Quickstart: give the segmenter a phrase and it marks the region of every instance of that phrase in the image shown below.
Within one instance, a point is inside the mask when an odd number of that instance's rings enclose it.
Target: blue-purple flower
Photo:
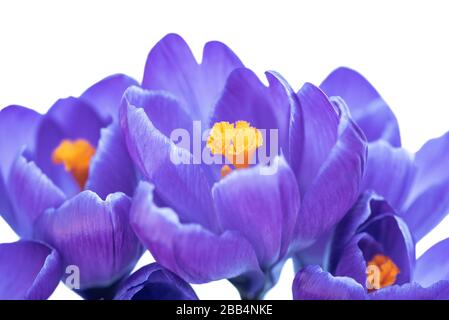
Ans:
[[[131,200],[137,180],[133,165],[128,155],[121,132],[117,124],[118,108],[123,91],[136,82],[124,75],[114,75],[103,80],[91,87],[79,98],[69,98],[58,100],[44,116],[29,109],[18,106],[10,106],[0,111],[0,211],[4,218],[21,238],[42,241],[57,251],[64,267],[74,264],[80,271],[80,290],[109,286],[118,281],[130,271],[142,253],[141,246],[128,224]]]
[[[339,68],[330,74],[320,86],[333,99],[344,99],[350,111],[352,117],[364,132],[368,140],[368,156],[365,175],[363,181],[361,192],[370,190],[383,197],[407,224],[416,243],[435,227],[449,213],[449,193],[445,190],[449,189],[449,172],[446,168],[446,164],[449,160],[449,133],[429,141],[417,152],[412,154],[401,147],[400,135],[397,121],[392,111],[368,81],[355,71],[347,68]],[[300,253],[297,260],[300,264],[322,263],[323,255],[330,238],[330,233],[321,238],[315,246]]]
[[[365,193],[337,226],[335,230],[329,256],[329,260],[325,271],[319,266],[306,266],[297,273],[293,285],[293,294],[295,299],[449,299],[449,280],[446,269],[447,263],[437,263],[447,260],[441,256],[448,245],[446,241],[434,246],[422,257],[415,262],[415,247],[411,234],[403,220],[395,214],[394,210],[386,201],[372,193]]]
[[[401,144],[398,124],[392,111],[372,86],[359,74],[352,70],[345,68],[340,68],[335,71],[321,84],[321,88],[330,96],[339,96],[343,98],[348,106],[354,119],[364,132],[369,142],[367,167],[362,190],[373,190],[386,199],[406,222],[416,242],[434,228],[446,215],[449,211],[449,171],[447,165],[449,158],[449,133],[426,143],[417,153],[413,155],[401,148]]]
[[[259,297],[275,283],[282,264],[292,251],[307,247],[338,222],[357,199],[364,170],[366,152],[365,137],[349,117],[343,102],[329,100],[321,90],[307,83],[296,95],[278,73],[266,72],[268,86],[264,85],[251,70],[244,68],[239,59],[223,43],[211,42],[205,45],[201,64],[197,63],[186,43],[178,35],[168,35],[153,48],[148,57],[142,87],[130,87],[124,95],[120,115],[120,122],[131,157],[145,180],[138,187],[131,210],[131,225],[139,238],[159,263],[188,282],[202,283],[220,279],[230,279],[239,289],[243,297],[252,298]],[[196,135],[192,121],[198,121],[203,131],[210,129],[208,138],[200,141],[199,148],[226,162],[208,164],[197,159],[195,150],[170,140],[173,130],[182,129],[194,140]],[[275,154],[268,162],[261,162],[253,153],[259,147],[269,148],[270,140],[259,136],[260,130],[276,130],[279,138]],[[227,127],[234,135],[229,139],[220,133]],[[274,174],[263,175],[260,170],[274,168]],[[239,145],[236,136],[243,136],[246,143]],[[244,159],[242,163],[236,163],[235,158],[239,153]],[[184,160],[179,163],[173,161],[172,155]]]

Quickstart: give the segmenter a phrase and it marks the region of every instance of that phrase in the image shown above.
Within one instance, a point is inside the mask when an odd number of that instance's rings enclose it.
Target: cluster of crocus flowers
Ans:
[[[80,276],[79,286],[72,288],[86,299],[198,299],[189,283],[199,284],[222,279],[229,279],[244,299],[260,299],[276,282],[284,262],[292,256],[298,263],[298,271],[293,286],[293,296],[298,299],[449,298],[449,284],[446,270],[438,270],[431,264],[447,246],[446,242],[437,245],[419,259],[415,259],[415,243],[443,218],[449,207],[449,197],[442,193],[449,184],[449,171],[434,162],[449,158],[447,136],[430,142],[413,157],[400,147],[399,129],[393,113],[368,82],[354,71],[342,68],[331,74],[320,87],[307,83],[297,92],[276,72],[266,72],[267,86],[224,44],[212,41],[205,45],[201,63],[197,62],[182,37],[171,34],[162,39],[150,52],[141,84],[125,75],[110,76],[90,87],[78,98],[60,99],[44,116],[24,107],[10,106],[0,111],[0,214],[21,238],[19,242],[0,245],[0,298],[45,299],[52,293],[60,279],[67,281],[67,268],[76,267]],[[198,152],[172,139],[172,133],[180,129],[188,133],[188,141],[195,137],[195,121],[208,134],[198,143],[216,162],[196,161]],[[130,274],[145,249],[150,251],[156,262]],[[264,158],[258,153],[265,149],[275,150],[275,154]],[[276,141],[263,132],[276,131]],[[434,267],[431,277],[421,270]],[[14,283],[7,279],[16,275]]]

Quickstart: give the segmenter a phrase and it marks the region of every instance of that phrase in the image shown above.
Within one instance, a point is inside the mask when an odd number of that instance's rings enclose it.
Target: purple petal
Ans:
[[[218,235],[197,224],[182,224],[175,212],[169,208],[159,208],[153,202],[153,186],[145,182],[141,182],[138,186],[131,210],[131,223],[134,230],[141,241],[150,251],[155,258],[157,262],[177,274],[187,282],[196,283],[203,283],[222,279],[233,278],[244,275],[251,278],[248,290],[256,294],[262,289],[263,279],[254,250],[248,241],[237,232],[227,231]]]
[[[371,192],[366,192],[361,195],[357,201],[337,226],[336,226],[331,245],[331,251],[329,263],[329,271],[334,272],[346,246],[351,242],[358,231],[360,226],[368,220],[372,216],[380,215],[386,213],[390,213],[394,211],[388,204],[379,197]]]
[[[83,100],[89,103],[97,113],[104,121],[108,121],[108,119],[114,119],[118,118],[119,109],[121,100],[124,93],[127,88],[134,85],[138,85],[137,81],[123,74],[116,74],[107,77],[104,79],[98,82],[86,90],[80,97]]]
[[[292,103],[288,94],[288,85],[279,76],[272,73],[266,73],[269,84],[268,88],[259,80],[255,73],[248,69],[240,68],[235,70],[230,74],[223,92],[215,107],[210,126],[217,122],[226,121],[233,123],[241,120],[249,122],[253,126],[260,130],[266,130],[266,136],[269,137],[270,129],[274,129],[278,131],[278,146],[285,152],[287,152],[288,146],[287,140],[288,136],[290,113],[290,107]],[[264,139],[264,147],[267,153],[271,150],[267,139]]]
[[[10,198],[14,211],[11,216],[5,218],[13,229],[23,238],[33,238],[33,225],[38,216],[43,213],[46,209],[59,206],[65,200],[65,196],[59,188],[55,186],[41,170],[36,166],[34,162],[28,162],[23,156],[19,156],[15,161],[12,166],[8,182],[8,190]]]
[[[69,97],[71,98],[62,99],[58,100],[50,109],[44,117],[46,120],[50,120],[59,128],[60,128],[66,138],[74,139],[79,138],[83,138],[89,141],[92,145],[96,146],[100,136],[100,129],[105,126],[106,123],[100,118],[89,104],[78,98]],[[39,141],[40,144],[44,142]]]
[[[155,127],[164,135],[169,138],[173,131],[178,129],[183,129],[188,131],[192,136],[192,119],[181,107],[178,100],[170,93],[162,91],[148,91],[135,86],[128,89],[124,94],[123,105],[129,105],[139,108],[143,108],[147,116]]]
[[[331,103],[321,90],[311,84],[306,83],[298,93],[298,96],[300,104],[298,108],[293,114],[290,140],[292,163],[292,167],[297,177],[302,195],[312,184],[321,167],[328,157],[338,138],[338,131],[339,119],[336,111]]]
[[[448,257],[449,247],[449,239],[446,239],[438,243],[433,246],[427,251],[417,260],[414,275],[414,281],[418,282],[421,286],[427,287],[436,282],[440,280],[449,280],[449,261]]]
[[[68,195],[74,195],[80,191],[79,186],[74,179],[71,174],[64,170],[63,165],[57,165],[52,162],[52,153],[59,145],[63,139],[69,139],[74,140],[82,138],[87,140],[90,144],[96,148],[100,137],[100,129],[106,125],[92,108],[92,107],[82,100],[75,98],[62,99],[57,101],[43,118],[37,134],[36,159],[36,163],[48,177]]]
[[[178,147],[157,129],[148,118],[143,109],[124,104],[120,116],[122,128],[130,155],[144,177],[153,183],[160,198],[180,214],[181,220],[198,223],[216,231],[217,227],[216,215],[213,208],[209,182],[201,165],[193,164],[193,157],[186,149]],[[177,156],[181,159],[187,160],[187,163],[183,162],[178,164],[173,160],[173,156]],[[164,100],[164,95],[159,97]]]
[[[0,111],[0,138],[0,170],[5,180],[6,180],[9,173],[10,166],[14,160],[26,145],[27,150],[33,152],[35,145],[35,135],[42,116],[33,110],[18,106],[9,106]]]
[[[185,41],[179,36],[175,34],[169,34],[156,44],[149,54],[145,68],[142,86],[147,89],[165,90],[175,95],[182,103],[186,111],[196,120],[207,121],[210,115],[211,110],[223,87],[228,76],[233,69],[243,66],[241,62],[229,48],[218,42],[211,42],[206,45],[203,52],[203,62],[199,65],[196,61],[191,51]]]
[[[47,210],[36,222],[36,237],[52,246],[60,252],[65,266],[74,265],[78,267],[80,272],[80,278],[81,290],[96,287],[104,287],[110,285],[131,271],[143,251],[129,224],[129,212],[131,201],[127,196],[119,193],[112,194],[104,201],[91,191],[85,191],[65,202],[60,208]]]
[[[368,158],[366,171],[364,180],[362,190],[373,190],[379,195],[383,197],[396,209],[400,210],[407,196],[413,181],[415,170],[412,156],[406,150],[399,148],[395,148],[383,140],[368,144]]]
[[[367,261],[364,255],[364,250],[370,251],[374,247],[379,251],[375,252],[380,254],[383,250],[376,240],[366,233],[358,234],[351,239],[341,251],[335,269],[330,269],[331,272],[337,276],[344,276],[352,278],[365,288],[366,280],[366,275]]]
[[[8,299],[15,300],[19,299],[40,300],[47,299],[53,292],[56,288],[62,275],[62,266],[59,255],[57,252],[42,244],[35,242],[22,240],[14,243],[0,244],[0,300]]]
[[[233,230],[237,231],[250,241],[256,252],[259,262],[264,270],[268,269],[274,264],[285,256],[293,236],[294,226],[299,208],[300,198],[296,180],[294,175],[283,157],[277,157],[273,166],[278,166],[274,173],[263,175],[260,166],[233,172],[214,185],[212,192],[221,225],[224,230]]]
[[[408,283],[401,286],[390,286],[376,291],[370,294],[370,298],[374,300],[449,300],[449,281],[441,281],[427,288],[424,288],[415,283]]]
[[[0,171],[0,216],[1,216],[8,222],[12,225],[13,223],[13,219],[14,213],[12,205],[10,201],[9,196],[1,170]]]
[[[424,145],[415,155],[415,164],[417,168],[416,178],[405,207],[402,211],[404,220],[406,221],[416,241],[418,241],[440,223],[449,211],[449,192],[447,192],[449,185],[449,170],[447,170],[447,164],[449,161],[449,133],[447,133],[439,138],[431,140]]]
[[[115,122],[107,128],[102,129],[99,144],[95,155],[91,160],[88,179],[86,185],[86,189],[96,192],[103,200],[110,194],[116,192],[122,192],[132,197],[137,183],[137,175],[134,169],[134,165],[128,153],[125,141],[119,126]]]
[[[334,277],[330,274],[324,271],[318,266],[307,266],[298,272],[295,277],[293,284],[293,298],[296,300],[344,300],[348,299],[355,300],[362,300],[366,299],[365,289],[353,279],[346,277]]]
[[[319,87],[329,96],[339,96],[344,99],[348,106],[354,119],[364,132],[369,142],[380,140],[385,140],[395,147],[399,147],[401,144],[399,128],[395,115],[373,87],[365,78],[355,71],[348,68],[341,67],[332,72],[323,82]]]
[[[190,285],[173,273],[156,263],[153,263],[140,269],[127,278],[120,286],[117,294],[114,299],[117,300],[198,300],[198,298]]]
[[[323,234],[329,231],[335,224],[339,222],[356,201],[359,194],[365,168],[366,152],[366,144],[363,135],[348,116],[343,104],[339,102],[336,107],[340,117],[340,123],[338,127],[338,140],[332,148],[327,158],[321,166],[315,178],[303,196],[301,207],[297,222],[296,233],[298,235],[297,244],[300,248],[304,248],[310,245]],[[297,176],[297,180],[301,182],[301,176]]]

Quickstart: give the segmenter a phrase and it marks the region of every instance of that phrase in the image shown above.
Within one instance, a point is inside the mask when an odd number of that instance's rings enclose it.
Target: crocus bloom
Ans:
[[[307,266],[298,272],[293,283],[293,294],[295,299],[449,299],[449,280],[447,270],[447,263],[441,264],[435,263],[444,260],[441,254],[448,246],[447,241],[433,247],[422,257],[417,262],[417,268],[415,272],[415,247],[410,233],[406,225],[387,202],[372,193],[365,193],[354,206],[336,228],[332,243],[327,271],[323,271],[320,266]]]
[[[398,123],[394,114],[372,85],[362,76],[353,70],[346,68],[339,68],[330,74],[323,82],[320,87],[330,96],[339,96],[346,102],[353,118],[364,132],[368,140],[368,159],[361,192],[372,190],[384,198],[407,224],[416,243],[439,223],[449,211],[449,195],[446,191],[449,187],[449,172],[446,167],[449,160],[449,133],[428,142],[415,154],[410,153],[401,147],[400,133]],[[316,245],[300,253],[296,262],[304,264],[321,264],[326,248],[329,244],[330,233],[318,240]]]
[[[416,243],[437,225],[449,211],[449,171],[446,166],[449,161],[449,133],[426,143],[416,154],[412,155],[400,147],[401,145],[398,123],[393,113],[371,84],[355,71],[345,68],[336,69],[322,84],[321,88],[330,96],[340,96],[345,100],[355,120],[364,132],[369,142],[367,168],[362,190],[373,190],[387,200],[405,221],[410,229]]]
[[[132,87],[125,92],[120,113],[120,120],[130,155],[144,178],[151,183],[142,182],[138,188],[132,204],[131,223],[137,235],[159,263],[190,283],[202,283],[220,279],[231,279],[245,298],[258,298],[277,280],[280,267],[291,250],[298,250],[308,246],[341,219],[357,198],[364,169],[366,147],[363,135],[347,115],[347,110],[341,101],[332,102],[315,86],[307,83],[296,95],[280,76],[271,72],[266,73],[269,85],[265,86],[252,71],[246,69],[234,54],[223,44],[216,42],[206,43],[201,64],[197,63],[187,45],[178,35],[168,35],[152,49],[147,60],[142,88]],[[182,128],[196,139],[191,121],[200,121],[203,129],[211,129],[207,139],[199,144],[210,153],[227,160],[227,165],[195,163],[195,151],[175,144],[169,139],[173,130]],[[254,150],[271,144],[267,137],[260,136],[260,131],[274,129],[278,132],[278,156],[271,158],[270,164],[257,162]],[[272,175],[261,175],[261,168],[278,168]],[[172,154],[188,162],[173,163]],[[223,134],[225,128],[231,135]],[[242,162],[235,161],[240,155]]]
[[[190,285],[173,273],[156,263],[151,264],[143,267],[135,272],[120,284],[114,299],[119,300],[197,300],[198,298]]]
[[[123,75],[115,75],[101,81],[90,88],[79,98],[59,99],[44,116],[21,106],[10,106],[0,111],[0,213],[22,239],[39,239],[59,252],[64,266],[74,265],[80,269],[80,290],[111,285],[129,272],[141,254],[141,247],[128,223],[128,215],[136,181],[135,172],[116,122],[119,103],[124,90],[135,81]]]

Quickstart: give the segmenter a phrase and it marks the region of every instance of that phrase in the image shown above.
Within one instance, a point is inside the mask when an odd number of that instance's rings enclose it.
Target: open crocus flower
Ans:
[[[63,266],[59,254],[54,250],[42,244],[36,242],[23,240],[13,243],[8,243],[0,244],[0,300],[20,300],[25,299],[36,300],[47,299],[57,287],[63,272]]]
[[[223,44],[216,42],[206,43],[201,64],[196,62],[186,43],[179,36],[169,35],[155,46],[148,56],[142,88],[134,87],[128,89],[124,96],[120,113],[120,120],[130,155],[147,182],[141,182],[134,198],[131,213],[131,225],[139,238],[159,263],[188,282],[201,283],[222,279],[231,279],[244,298],[259,298],[276,282],[281,267],[291,250],[299,250],[308,246],[340,220],[357,198],[364,169],[366,147],[363,135],[348,116],[344,103],[337,101],[331,102],[321,90],[308,83],[296,95],[280,76],[270,72],[266,73],[269,85],[264,85],[253,72],[245,68],[232,52]],[[181,143],[174,143],[171,138],[180,128],[187,138]],[[258,151],[263,150],[276,150],[265,162]],[[198,133],[191,121],[198,121],[207,134]],[[277,133],[277,140],[265,133],[271,130]],[[219,162],[204,161],[204,154]]]
[[[449,299],[449,284],[446,267],[447,263],[430,265],[438,260],[436,255],[448,246],[444,243],[436,246],[417,261],[418,271],[415,271],[415,247],[410,233],[405,223],[396,215],[394,210],[386,201],[372,193],[365,193],[338,225],[335,230],[327,266],[327,272],[322,270],[320,266],[308,266],[299,271],[295,278],[293,285],[293,294],[295,299]]]
[[[135,272],[120,284],[114,299],[119,300],[198,300],[198,298],[190,285],[173,273],[156,263],[153,263],[142,268]]]
[[[124,90],[135,81],[123,75],[115,75],[101,81],[90,88],[79,98],[59,99],[43,117],[30,109],[12,105],[0,111],[0,194],[1,214],[18,235],[24,239],[36,239],[42,241],[58,251],[65,266],[74,265],[80,270],[80,290],[108,286],[117,281],[131,270],[141,253],[141,247],[128,223],[128,215],[136,181],[136,176],[119,128],[116,121],[120,100]]]
[[[412,155],[401,148],[399,129],[396,119],[393,113],[385,102],[367,80],[354,71],[346,68],[340,68],[335,71],[322,83],[321,88],[330,96],[340,96],[345,100],[355,120],[364,132],[369,142],[367,167],[362,190],[373,190],[387,200],[405,221],[410,229],[416,243],[437,225],[449,212],[449,171],[447,165],[449,158],[449,133],[426,143],[416,154]]]

